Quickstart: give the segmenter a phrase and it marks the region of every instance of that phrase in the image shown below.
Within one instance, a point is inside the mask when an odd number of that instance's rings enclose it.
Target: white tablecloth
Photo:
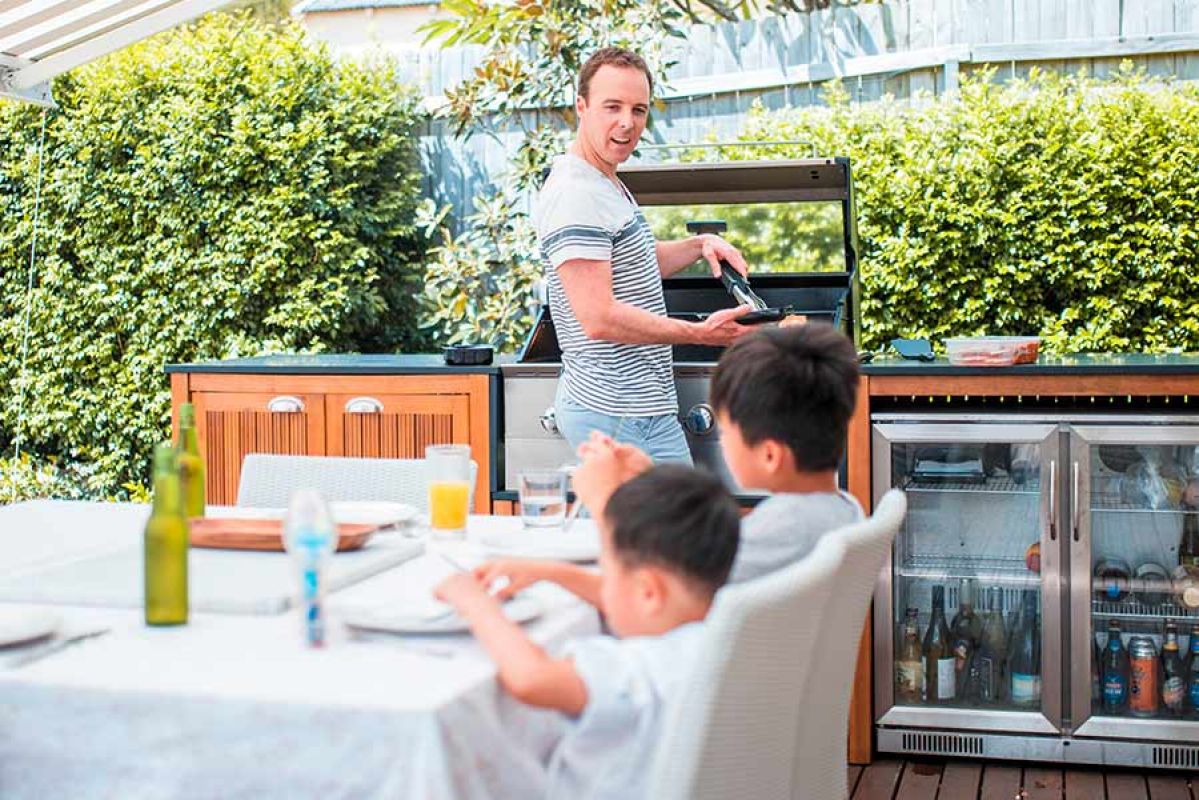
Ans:
[[[558,716],[520,706],[498,688],[492,663],[468,635],[354,638],[336,621],[338,604],[426,602],[431,587],[453,567],[429,553],[334,594],[330,644],[323,650],[305,648],[296,612],[260,618],[197,613],[183,628],[145,628],[138,610],[55,607],[72,627],[103,623],[113,631],[22,667],[0,672],[0,797],[6,798],[439,798],[525,798],[540,794],[544,760],[559,732]],[[596,613],[553,586],[532,589],[547,613],[527,627],[535,639],[552,648],[568,638],[597,632]],[[0,574],[9,567],[12,530],[0,525]],[[460,561],[477,561],[481,553],[469,543],[444,545]],[[497,518],[472,518],[472,533],[512,524]],[[62,557],[67,547],[41,549],[42,564]],[[64,514],[77,514],[78,504],[64,504]],[[101,541],[85,541],[84,549],[101,546]]]

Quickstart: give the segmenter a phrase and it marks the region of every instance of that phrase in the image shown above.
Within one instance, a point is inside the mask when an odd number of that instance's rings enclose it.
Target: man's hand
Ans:
[[[738,272],[744,276],[748,276],[748,266],[744,258],[737,249],[719,236],[712,234],[701,234],[702,246],[701,252],[702,256],[708,263],[714,277],[720,277],[721,271],[720,260],[725,260]]]
[[[726,346],[752,331],[752,326],[739,324],[736,319],[752,311],[752,307],[748,305],[743,305],[735,308],[718,310],[712,314],[703,322],[695,324],[696,344],[716,346]]]

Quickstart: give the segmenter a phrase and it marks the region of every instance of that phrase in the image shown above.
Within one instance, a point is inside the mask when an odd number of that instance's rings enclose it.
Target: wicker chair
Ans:
[[[805,715],[805,688],[820,628],[846,548],[842,538],[825,535],[807,557],[786,569],[720,590],[708,617],[704,639],[678,701],[667,717],[654,766],[649,797],[659,800],[750,798],[757,800],[789,800],[793,797],[794,763],[799,731],[795,721]]]
[[[708,618],[705,640],[680,701],[668,719],[656,758],[650,796],[658,800],[696,800],[743,797],[759,800],[841,800],[846,797],[846,748],[848,707],[861,628],[878,574],[907,508],[901,491],[888,492],[871,519],[826,534],[807,557],[787,568],[752,581],[722,588]]]
[[[830,603],[823,614],[808,678],[807,701],[801,713],[795,764],[795,797],[842,800],[848,796],[846,761],[849,710],[860,635],[878,578],[906,512],[906,497],[900,490],[891,490],[880,500],[871,519],[861,524],[840,529],[833,533],[845,543],[846,554],[836,577],[835,602]]]
[[[287,507],[292,491],[301,488],[316,488],[330,501],[384,501],[407,503],[423,511],[427,510],[427,479],[424,459],[388,459],[256,454],[245,456],[240,477],[237,505],[245,507]],[[471,508],[473,503],[478,470],[477,463],[471,462]]]

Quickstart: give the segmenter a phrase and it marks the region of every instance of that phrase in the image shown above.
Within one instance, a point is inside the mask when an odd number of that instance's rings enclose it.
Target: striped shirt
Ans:
[[[563,263],[577,258],[611,263],[613,299],[661,316],[667,315],[653,233],[633,198],[586,161],[570,153],[557,158],[551,172],[537,199],[534,218],[548,285],[550,308],[562,354],[562,383],[570,399],[587,409],[615,416],[652,416],[677,413],[678,407],[674,384],[671,345],[633,345],[587,338],[569,303],[557,270]]]

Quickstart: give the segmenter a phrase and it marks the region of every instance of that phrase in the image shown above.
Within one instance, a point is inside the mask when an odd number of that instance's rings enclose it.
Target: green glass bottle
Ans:
[[[195,410],[193,404],[185,403],[180,406],[179,417],[179,434],[177,450],[177,466],[182,497],[182,507],[184,516],[191,518],[205,516],[205,466],[199,451],[197,434],[195,424]]]
[[[144,531],[144,607],[146,623],[150,625],[174,625],[186,623],[188,618],[188,563],[189,533],[187,520],[182,511],[176,451],[165,441],[156,448],[154,457],[153,504],[151,514]]]

